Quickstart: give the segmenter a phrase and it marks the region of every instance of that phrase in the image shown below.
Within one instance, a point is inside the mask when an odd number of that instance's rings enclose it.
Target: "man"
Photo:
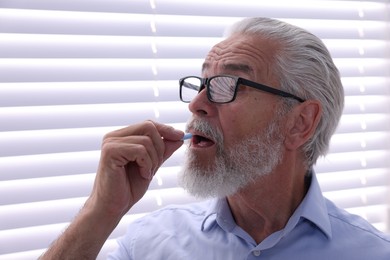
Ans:
[[[168,207],[157,211],[130,224],[127,234],[119,241],[119,249],[109,257],[113,259],[315,259],[390,259],[390,238],[376,230],[364,220],[344,212],[322,196],[315,174],[312,168],[318,157],[325,154],[342,112],[343,104],[343,90],[338,72],[326,48],[318,38],[301,29],[279,21],[265,18],[249,18],[233,26],[226,39],[212,48],[203,64],[202,77],[191,76],[180,79],[180,96],[183,101],[188,102],[192,116],[186,128],[192,135],[179,181],[182,186],[195,196],[215,199],[189,205]],[[183,132],[155,122],[148,121],[106,134],[103,142],[100,162],[93,190],[83,209],[64,233],[41,259],[90,259],[95,258],[106,239],[126,212],[144,195],[153,176],[164,161],[183,144]]]

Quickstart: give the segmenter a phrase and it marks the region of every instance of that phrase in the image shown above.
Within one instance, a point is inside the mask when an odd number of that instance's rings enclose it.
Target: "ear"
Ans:
[[[309,140],[313,136],[316,129],[320,120],[322,113],[322,108],[320,103],[316,100],[308,100],[293,108],[288,121],[286,132],[285,144],[287,149],[296,150]]]

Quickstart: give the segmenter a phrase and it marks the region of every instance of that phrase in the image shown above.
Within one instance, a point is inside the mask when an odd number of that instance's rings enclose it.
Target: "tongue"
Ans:
[[[196,144],[201,147],[208,147],[213,145],[214,143],[213,141],[204,137],[199,136],[198,135]]]

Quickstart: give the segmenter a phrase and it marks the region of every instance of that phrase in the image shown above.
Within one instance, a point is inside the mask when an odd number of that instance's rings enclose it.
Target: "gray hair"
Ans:
[[[303,29],[278,20],[267,18],[248,18],[234,24],[226,33],[226,37],[235,34],[253,35],[273,41],[279,46],[272,65],[270,69],[273,70],[280,83],[280,88],[306,100],[313,99],[320,101],[323,111],[319,124],[312,138],[302,147],[307,159],[307,163],[309,167],[315,164],[319,156],[325,156],[328,150],[331,137],[336,129],[341,116],[344,104],[344,92],[338,70],[334,64],[330,54],[326,47],[320,39],[307,31]]]

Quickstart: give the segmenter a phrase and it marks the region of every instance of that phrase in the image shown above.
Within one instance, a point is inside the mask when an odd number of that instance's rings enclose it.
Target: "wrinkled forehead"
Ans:
[[[254,79],[258,78],[262,78],[270,75],[270,68],[274,58],[275,50],[267,40],[257,37],[245,35],[233,35],[228,38],[215,45],[209,52],[205,59],[202,68],[202,74],[205,76],[210,76],[221,73],[249,77]]]

